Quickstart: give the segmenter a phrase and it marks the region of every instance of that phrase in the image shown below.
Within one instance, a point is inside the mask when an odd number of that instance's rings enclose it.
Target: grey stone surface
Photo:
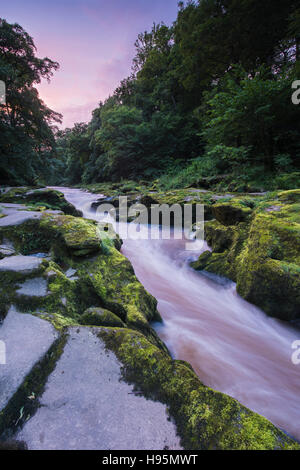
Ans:
[[[0,410],[6,406],[9,400],[17,390],[33,367],[45,354],[58,336],[58,334],[50,323],[29,314],[21,314],[13,307],[11,307],[2,325],[0,325],[0,340],[4,342],[6,349],[6,364],[0,364]]]
[[[18,256],[13,256],[0,260],[0,273],[9,271],[12,272],[17,272],[26,275],[33,273],[39,269],[43,259],[38,257],[28,256],[16,255]]]
[[[62,355],[48,380],[44,393],[40,399],[41,405],[37,412],[25,425],[15,438],[26,441],[29,449],[56,450],[111,450],[164,449],[166,445],[171,449],[180,449],[179,439],[176,435],[175,425],[167,419],[166,409],[164,405],[134,394],[131,386],[120,380],[120,363],[112,352],[106,352],[103,341],[96,336],[97,328],[74,327],[69,330],[70,335]]]
[[[77,271],[75,269],[71,268],[70,268],[65,272],[65,276],[71,280],[77,280],[78,278],[78,276],[76,276]]]
[[[2,243],[0,246],[0,256],[3,257],[7,256],[11,256],[15,254],[15,250],[12,242],[6,239],[5,238],[2,242]]]
[[[46,210],[42,212],[38,211],[29,211],[26,206],[21,204],[7,203],[2,203],[1,205],[2,209],[2,213],[7,216],[0,219],[0,227],[7,227],[16,225],[20,225],[24,223],[29,220],[40,219],[44,213],[54,214],[58,215],[63,213],[60,211],[50,210]]]
[[[39,297],[43,297],[47,295],[47,282],[45,279],[41,278],[36,278],[32,279],[29,279],[24,282],[16,292],[17,294],[26,296]]]

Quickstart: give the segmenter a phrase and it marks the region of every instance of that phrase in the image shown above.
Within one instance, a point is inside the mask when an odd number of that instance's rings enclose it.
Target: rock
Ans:
[[[15,451],[27,450],[27,447],[25,443],[21,441],[10,440],[6,440],[8,441],[0,442],[0,451],[5,450],[17,450]]]
[[[152,197],[148,195],[145,195],[141,197],[139,203],[143,205],[147,208],[149,209],[153,205],[154,205],[158,204],[157,200],[156,200]]]
[[[0,246],[0,259],[2,259],[5,257],[7,257],[15,255],[16,252],[14,246],[12,242],[6,239],[4,239],[3,238],[2,243]]]
[[[0,340],[5,342],[6,348],[6,365],[0,365],[0,411],[4,408],[10,399],[22,383],[26,376],[48,350],[58,336],[57,333],[50,323],[28,314],[22,314],[12,307],[9,311],[0,329]]]
[[[212,256],[212,254],[210,251],[206,251],[200,255],[197,261],[191,262],[190,265],[196,270],[204,270]]]
[[[0,279],[1,277],[1,273],[11,272],[20,274],[26,276],[34,273],[40,270],[43,260],[43,259],[37,257],[17,255],[18,256],[13,256],[0,260]]]
[[[292,190],[281,192],[278,195],[279,200],[286,203],[299,203],[300,201],[300,189],[296,189],[298,190]]]
[[[117,327],[121,328],[126,326],[119,317],[113,313],[107,310],[100,308],[88,308],[84,313],[81,318],[81,322],[83,325],[100,326]]]
[[[2,204],[3,213],[6,217],[0,219],[0,227],[6,227],[17,226],[23,224],[28,221],[33,220],[38,220],[42,218],[44,212],[36,211],[30,211],[25,205],[17,204],[7,204]],[[62,212],[58,211],[45,210],[44,213],[51,214],[59,214]]]
[[[24,282],[19,288],[16,292],[18,295],[34,297],[45,297],[47,294],[47,282],[45,279],[41,278],[32,278],[34,279],[29,279]]]
[[[238,201],[234,200],[227,202],[214,204],[212,207],[212,212],[214,217],[222,224],[227,226],[230,225],[235,225],[236,223],[246,221],[252,213],[252,209],[243,205]]]
[[[15,211],[10,211],[6,216],[6,217],[0,219],[0,227],[4,227],[15,226],[20,225],[30,220],[39,219],[42,217],[42,213],[40,212],[21,210],[13,210]]]
[[[69,338],[55,369],[48,379],[44,392],[40,398],[41,406],[30,420],[26,422],[24,428],[17,434],[16,439],[26,442],[29,450],[114,450],[122,449],[133,450],[143,449],[152,450],[168,448],[173,449],[181,449],[174,424],[167,417],[165,404],[148,400],[134,392],[133,387],[121,380],[121,365],[112,352],[106,351],[104,342],[98,337],[98,329],[82,328],[69,328]]]
[[[75,275],[77,271],[74,269],[70,268],[65,272],[65,276],[70,279],[78,279],[75,276]]]
[[[235,232],[234,226],[227,226],[222,224],[217,221],[212,221],[205,224],[205,238],[208,244],[212,247],[214,252],[218,253],[222,253],[232,245],[233,239]]]
[[[226,210],[231,204],[221,204],[216,215],[224,222],[211,221],[205,224],[205,238],[214,251],[209,255],[203,254],[198,261],[191,265],[196,269],[202,269],[228,278],[237,283],[237,291],[245,299],[263,309],[268,315],[289,321],[297,321],[300,317],[300,219],[298,197],[298,190],[281,192],[277,199],[272,194],[269,200],[265,197],[261,200],[255,200],[251,216],[241,221]],[[236,225],[228,225],[230,219],[231,224],[234,220]]]
[[[8,191],[0,197],[1,202],[22,202],[39,206],[45,206],[46,209],[52,209],[62,211],[66,214],[76,216],[82,216],[82,213],[76,209],[73,205],[66,201],[63,194],[59,191],[49,188],[44,188],[38,189],[28,190],[28,188],[13,188],[9,191]]]
[[[176,361],[152,344],[140,332],[123,329],[107,329],[101,328],[100,333],[108,349],[114,352],[123,366],[123,377],[128,383],[135,384],[136,389],[149,398],[154,399],[167,405],[170,414],[177,426],[182,445],[185,449],[194,450],[212,449],[216,450],[261,449],[300,448],[300,446],[278,429],[266,419],[251,411],[229,396],[223,394],[204,386],[191,368],[181,361]]]
[[[84,268],[80,268],[79,271],[83,277],[85,272],[88,275],[91,285],[101,300],[102,305],[107,309],[117,314],[126,324],[140,328],[149,329],[149,321],[157,321],[161,320],[160,316],[157,310],[157,301],[148,293],[137,279],[130,262],[112,245],[106,254],[97,255],[91,262],[87,263]]]
[[[95,221],[69,216],[58,216],[54,217],[48,216],[50,217],[44,217],[41,223],[41,227],[45,230],[51,230],[55,239],[55,234],[60,236],[60,238],[67,249],[71,250],[72,254],[79,257],[91,254],[101,250],[101,240],[99,230]]]

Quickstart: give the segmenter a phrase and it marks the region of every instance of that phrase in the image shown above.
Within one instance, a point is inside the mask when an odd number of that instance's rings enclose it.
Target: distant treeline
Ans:
[[[159,179],[166,187],[196,184],[201,180],[224,175],[224,179],[234,182],[234,190],[276,181],[279,186],[294,186],[300,172],[300,107],[292,103],[292,82],[300,78],[300,9],[298,0],[202,0],[195,2],[180,2],[177,19],[170,28],[163,24],[154,25],[151,31],[138,35],[131,76],[123,80],[112,96],[95,109],[89,124],[78,123],[71,129],[59,131],[52,126],[60,117],[48,109],[39,99],[33,86],[42,77],[49,78],[58,65],[48,59],[35,59],[32,39],[18,26],[3,22],[0,31],[0,79],[6,81],[8,89],[7,108],[1,107],[0,168],[4,178],[14,179],[19,182],[33,179],[68,184],[90,183],[126,179]],[[22,47],[27,53],[17,54]]]

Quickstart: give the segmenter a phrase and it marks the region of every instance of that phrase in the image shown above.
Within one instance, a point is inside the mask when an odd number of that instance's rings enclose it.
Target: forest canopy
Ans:
[[[151,30],[140,34],[135,43],[136,53],[133,59],[131,75],[123,80],[113,94],[96,108],[89,123],[76,123],[72,129],[58,130],[54,128],[61,118],[41,101],[34,86],[43,78],[50,79],[58,64],[47,58],[37,59],[32,38],[18,25],[10,25],[2,19],[0,30],[0,77],[7,85],[7,105],[0,108],[0,127],[1,181],[20,183],[24,181],[42,180],[47,183],[84,184],[125,179],[158,179],[166,186],[195,185],[204,180],[215,179],[230,182],[234,189],[243,190],[277,181],[278,186],[293,186],[300,176],[300,108],[292,103],[292,83],[300,77],[300,9],[298,0],[203,0],[178,3],[178,15],[172,26],[154,24]]]

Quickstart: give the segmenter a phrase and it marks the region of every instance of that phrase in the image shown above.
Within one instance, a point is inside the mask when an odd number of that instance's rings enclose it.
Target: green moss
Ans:
[[[63,315],[59,313],[41,313],[40,312],[33,314],[36,316],[51,323],[57,331],[63,332],[66,328],[73,326],[80,326],[80,322],[78,317],[78,320],[70,318],[70,317]]]
[[[241,199],[235,198],[230,200],[230,202],[220,203],[220,202],[213,205],[212,209],[213,215],[220,223],[226,226],[233,225],[237,223],[247,221],[252,213],[252,209],[251,204],[249,199]]]
[[[207,223],[205,229],[206,239],[214,252],[209,255],[204,253],[197,262],[191,265],[196,269],[203,269],[229,278],[237,282],[237,290],[245,299],[257,305],[270,315],[286,320],[294,320],[300,317],[299,289],[300,249],[300,223],[299,214],[298,191],[288,191],[283,193],[271,194],[266,197],[256,200],[251,218],[243,222],[237,223],[233,226],[227,226],[228,218],[223,224],[215,221]]]
[[[207,242],[212,248],[214,252],[221,253],[227,249],[232,245],[235,231],[235,228],[231,226],[225,226],[221,224],[217,221],[210,221],[205,224],[205,238]]]
[[[3,202],[16,203],[29,204],[34,210],[43,208],[62,211],[66,214],[76,216],[81,216],[82,214],[71,204],[65,200],[64,196],[61,192],[54,190],[46,188],[37,190],[28,188],[13,188],[4,194],[0,196],[0,201]]]
[[[295,189],[297,190],[292,190],[281,192],[278,194],[278,198],[282,201],[288,203],[300,203],[300,189]]]
[[[101,250],[101,240],[96,222],[90,220],[68,216],[54,216],[44,215],[40,224],[42,230],[49,230],[50,234],[53,233],[59,236],[66,248],[71,251],[74,256],[84,256]]]
[[[40,220],[30,220],[17,226],[1,227],[0,232],[1,236],[10,239],[14,244],[16,251],[25,256],[31,254],[43,252],[44,253],[50,251],[51,245],[57,241],[58,234],[50,233],[46,230],[41,229]]]
[[[115,248],[111,246],[109,254],[103,254],[96,257],[91,261],[88,261],[79,267],[79,272],[89,280],[95,291],[98,294],[106,308],[114,312],[124,321],[128,324],[136,324],[139,323],[147,325],[149,321],[158,320],[159,316],[156,308],[158,303],[151,295],[147,293],[134,274],[133,268],[128,260]]]
[[[126,326],[119,317],[113,313],[107,310],[99,308],[90,308],[85,311],[80,320],[82,325],[100,326],[117,327],[121,328]]]
[[[132,384],[147,397],[166,404],[170,414],[175,421],[184,448],[191,450],[218,449],[262,450],[281,449],[300,449],[299,445],[289,438],[264,418],[252,412],[230,397],[204,386],[190,367],[181,361],[174,361],[165,353],[153,345],[140,333],[129,330],[102,329],[99,336],[105,341],[107,348],[112,350],[123,364],[123,379]]]

